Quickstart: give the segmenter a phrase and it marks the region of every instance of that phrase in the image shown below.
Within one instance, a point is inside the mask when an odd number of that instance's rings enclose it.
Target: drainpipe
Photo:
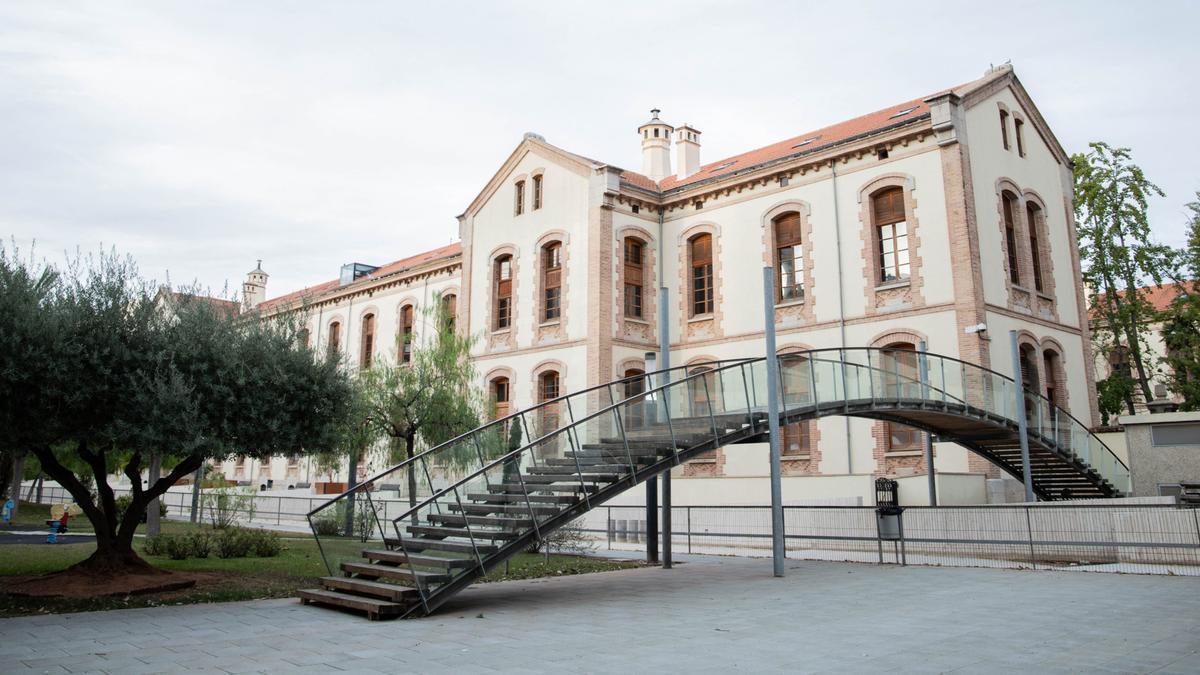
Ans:
[[[831,175],[831,185],[833,196],[834,224],[836,251],[838,286],[839,325],[840,343],[843,350],[847,347],[845,314],[844,305],[844,285],[840,212],[838,200],[836,162],[836,158],[830,161]],[[853,474],[853,445],[851,441],[851,423],[849,417],[844,417],[845,429],[847,464],[847,474]],[[843,361],[845,356],[843,351]]]

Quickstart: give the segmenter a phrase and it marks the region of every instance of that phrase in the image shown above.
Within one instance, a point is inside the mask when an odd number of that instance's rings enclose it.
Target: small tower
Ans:
[[[266,299],[266,286],[269,275],[261,269],[261,258],[257,262],[256,268],[247,274],[247,278],[243,285],[243,306],[245,310],[250,310]]]
[[[672,126],[660,120],[659,116],[660,110],[656,108],[652,110],[652,119],[639,127],[638,132],[641,139],[643,160],[641,173],[656,181],[671,175],[670,148]]]
[[[699,139],[701,131],[686,123],[675,129],[676,167],[678,179],[682,180],[698,172],[700,168]]]

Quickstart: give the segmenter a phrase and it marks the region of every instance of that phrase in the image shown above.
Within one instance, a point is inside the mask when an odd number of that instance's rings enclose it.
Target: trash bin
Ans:
[[[900,517],[903,511],[902,507],[895,506],[893,507],[879,507],[876,509],[878,533],[879,539],[887,541],[899,541],[901,537]]]
[[[902,516],[904,509],[898,503],[898,483],[894,480],[881,477],[875,481],[877,531],[880,562],[883,563],[883,550],[882,543],[886,541],[898,543],[897,557],[901,564],[906,564],[906,556],[904,542]]]

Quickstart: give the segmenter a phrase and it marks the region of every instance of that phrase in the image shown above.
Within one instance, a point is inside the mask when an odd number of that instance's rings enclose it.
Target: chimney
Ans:
[[[660,109],[652,109],[652,119],[639,127],[638,132],[641,139],[643,161],[642,166],[642,173],[656,182],[672,174],[670,160],[670,136],[674,128],[659,119]]]
[[[251,310],[260,303],[265,300],[267,279],[269,275],[261,269],[261,260],[257,260],[256,268],[247,274],[247,278],[243,285],[243,306],[245,310]]]
[[[700,168],[699,139],[701,131],[686,123],[675,129],[676,164],[677,170],[677,178],[682,180],[698,172]]]

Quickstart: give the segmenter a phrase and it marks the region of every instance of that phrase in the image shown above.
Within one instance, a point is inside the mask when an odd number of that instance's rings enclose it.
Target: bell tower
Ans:
[[[269,275],[261,269],[261,259],[257,261],[256,268],[248,273],[246,280],[243,285],[243,296],[242,298],[244,310],[251,310],[264,300],[266,295],[266,286]]]
[[[659,117],[660,110],[656,108],[651,110],[653,118],[638,128],[638,133],[641,138],[642,154],[642,173],[652,179],[658,181],[672,174],[670,155],[671,135],[673,130],[672,126],[662,121]]]

